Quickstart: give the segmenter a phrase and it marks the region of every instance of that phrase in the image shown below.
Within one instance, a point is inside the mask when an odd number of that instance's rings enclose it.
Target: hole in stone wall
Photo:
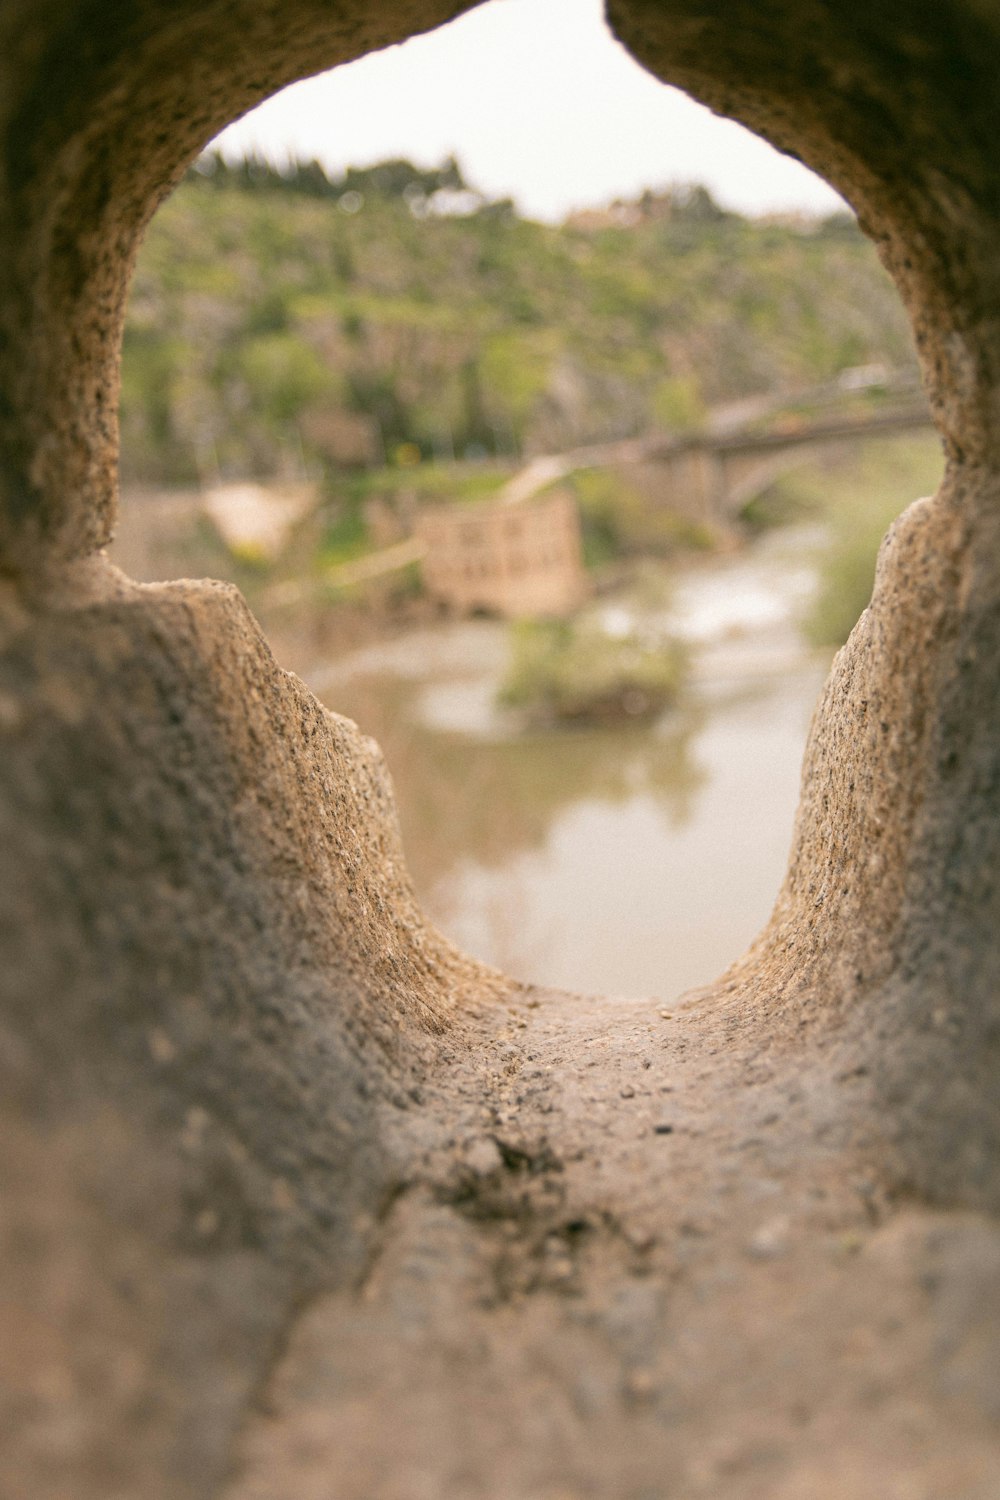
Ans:
[[[815,178],[741,198],[719,173],[728,155],[747,194],[756,151],[766,173],[786,170],[774,152],[650,80],[602,33],[597,13],[555,0],[530,6],[535,50],[524,56],[526,6],[508,1],[337,74],[347,139],[373,132],[359,164],[331,154],[338,139],[316,82],[279,97],[226,138],[225,157],[205,157],[154,222],[136,272],[125,344],[122,415],[124,506],[116,557],[134,576],[228,575],[245,591],[283,663],[380,741],[395,779],[410,866],[427,909],[462,946],[519,976],[583,990],[672,994],[718,974],[764,923],[785,865],[807,720],[832,652],[866,597],[877,538],[902,504],[935,488],[941,459],[917,386],[908,324],[896,293],[851,219]],[[560,586],[567,544],[545,506],[555,495],[581,516],[588,595],[569,651],[567,630],[515,630],[524,672],[550,705],[547,714],[496,702],[512,640],[495,587]],[[630,131],[623,68],[635,90],[635,138],[709,142],[700,173],[691,156],[645,159],[633,141],[627,171],[609,150]],[[458,81],[453,113],[476,127],[469,141],[388,134],[387,120],[435,122],[446,78]],[[669,671],[623,682],[603,655],[652,648],[666,664],[680,639],[686,663],[676,696]],[[521,187],[488,152],[504,141],[541,173]],[[495,100],[462,52],[466,32],[478,58],[493,56],[502,85]],[[452,589],[427,590],[429,562],[452,546]],[[557,96],[550,56],[562,55],[583,115]],[[427,515],[464,518],[465,540],[420,529]],[[567,191],[567,160],[591,165],[590,179]],[[662,186],[708,174],[710,186]]]

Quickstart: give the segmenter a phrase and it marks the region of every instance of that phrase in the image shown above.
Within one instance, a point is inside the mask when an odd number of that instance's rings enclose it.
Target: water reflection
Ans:
[[[503,869],[513,856],[544,847],[556,820],[570,807],[586,801],[615,807],[644,796],[653,801],[670,826],[679,827],[691,817],[693,797],[706,774],[690,751],[701,714],[687,713],[669,718],[654,730],[633,727],[515,735],[508,728],[492,735],[464,733],[436,722],[432,711],[490,693],[495,679],[430,683],[429,690],[388,673],[351,677],[347,682],[324,685],[323,694],[328,705],[356,720],[379,741],[392,771],[400,806],[409,863],[419,887],[426,891],[449,874],[464,854],[486,869]],[[478,629],[492,633],[497,627],[485,624]]]
[[[465,948],[523,978],[579,989],[671,997],[714,976],[750,941],[766,918],[784,870],[792,826],[804,737],[827,662],[806,652],[794,628],[794,613],[810,582],[799,550],[785,539],[780,548],[705,564],[674,591],[674,624],[700,643],[693,680],[682,706],[653,726],[524,733],[493,704],[507,649],[502,625],[480,621],[444,624],[315,668],[309,682],[331,707],[355,719],[382,744],[396,785],[408,859],[424,904],[434,919]],[[705,623],[713,608],[720,621],[714,634]],[[741,625],[739,597],[746,598],[748,620]],[[757,606],[766,588],[766,618]]]

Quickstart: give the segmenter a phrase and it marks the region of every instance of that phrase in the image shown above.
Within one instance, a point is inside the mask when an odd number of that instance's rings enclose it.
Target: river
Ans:
[[[770,533],[739,554],[688,562],[651,604],[648,578],[643,588],[595,604],[608,630],[624,629],[638,617],[667,627],[690,643],[693,669],[681,702],[653,725],[529,732],[493,703],[508,651],[506,627],[494,621],[445,622],[317,664],[304,675],[330,708],[355,719],[382,744],[396,787],[407,857],[423,904],[434,921],[466,950],[526,980],[583,991],[670,998],[716,977],[765,923],[781,881],[789,848],[805,735],[830,656],[805,647],[795,623],[815,584],[816,528],[796,527]]]

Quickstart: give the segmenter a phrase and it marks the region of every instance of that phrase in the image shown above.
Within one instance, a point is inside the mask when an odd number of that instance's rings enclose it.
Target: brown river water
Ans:
[[[594,606],[611,632],[650,621],[687,639],[692,653],[691,678],[680,703],[653,725],[530,731],[493,703],[507,654],[507,628],[494,620],[441,623],[313,665],[304,675],[328,706],[356,720],[382,744],[395,783],[407,856],[423,904],[434,921],[466,950],[525,980],[582,991],[672,998],[715,977],[750,942],[769,915],[787,860],[806,732],[831,657],[805,647],[795,623],[815,584],[816,530],[799,527],[771,533],[737,556],[699,560],[668,581],[666,601],[652,606],[625,595]]]

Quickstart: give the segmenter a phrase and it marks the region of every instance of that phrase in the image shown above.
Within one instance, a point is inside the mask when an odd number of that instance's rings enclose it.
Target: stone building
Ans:
[[[563,486],[514,504],[507,499],[470,507],[442,505],[424,510],[417,519],[416,532],[428,547],[422,568],[428,593],[462,612],[484,610],[510,616],[565,614],[581,603],[587,592],[583,565],[579,516],[573,495]]]

